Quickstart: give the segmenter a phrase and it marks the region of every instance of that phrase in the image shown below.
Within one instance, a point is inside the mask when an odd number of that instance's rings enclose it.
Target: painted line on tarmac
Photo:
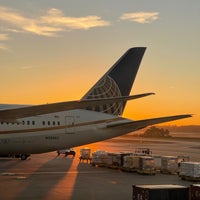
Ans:
[[[1,173],[0,175],[5,176],[12,176],[27,175],[41,175],[56,174],[96,174],[109,173],[111,172],[101,171],[96,172],[88,171],[81,172],[79,171],[73,171],[67,172],[69,171],[54,172],[50,171],[52,172],[32,172],[34,173],[29,172],[31,173],[27,172],[29,173],[23,172],[16,172],[18,173],[13,172],[9,172]]]

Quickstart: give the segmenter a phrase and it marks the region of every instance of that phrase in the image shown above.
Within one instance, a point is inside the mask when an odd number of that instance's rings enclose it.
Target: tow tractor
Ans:
[[[76,152],[71,148],[69,149],[67,149],[57,150],[58,157],[60,154],[65,154],[65,156],[72,155],[74,158],[76,154]]]
[[[136,148],[135,150],[135,154],[149,155],[153,154],[152,153],[152,151],[148,148]]]

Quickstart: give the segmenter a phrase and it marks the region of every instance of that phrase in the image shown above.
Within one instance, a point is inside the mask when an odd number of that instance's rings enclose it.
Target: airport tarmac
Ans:
[[[75,148],[77,154],[74,159],[70,156],[66,157],[63,155],[57,156],[56,152],[41,154],[31,155],[31,158],[25,161],[17,159],[0,158],[0,199],[3,200],[55,200],[69,200],[67,199],[78,200],[86,199],[89,200],[103,200],[101,199],[130,200],[132,197],[132,185],[143,184],[176,184],[188,186],[194,182],[185,181],[176,175],[157,174],[153,176],[151,175],[140,175],[136,173],[130,173],[102,167],[93,167],[89,164],[85,162],[79,163],[79,152],[82,147]],[[144,139],[128,136],[88,145],[92,152],[98,150],[105,150],[111,152],[134,152],[135,148],[142,147],[147,147],[151,149],[154,155],[185,155],[190,156],[190,161],[200,161],[199,148],[200,150],[200,141],[190,139],[184,140],[164,139],[166,140],[156,139]]]

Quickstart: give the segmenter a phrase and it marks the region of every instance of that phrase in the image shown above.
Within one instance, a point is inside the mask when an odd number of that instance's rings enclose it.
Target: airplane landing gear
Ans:
[[[20,158],[21,156],[21,160],[26,160],[30,155],[25,154],[21,154]]]

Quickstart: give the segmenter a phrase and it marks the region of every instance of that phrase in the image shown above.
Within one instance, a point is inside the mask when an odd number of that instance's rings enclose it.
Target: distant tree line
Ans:
[[[144,133],[139,136],[146,137],[166,137],[164,138],[168,137],[172,137],[170,135],[170,133],[168,129],[161,128],[158,128],[154,126],[149,127],[151,128],[146,129]]]
[[[185,126],[163,126],[161,127],[169,130],[172,132],[187,132],[185,133],[195,132],[200,133],[200,125],[189,125]]]

